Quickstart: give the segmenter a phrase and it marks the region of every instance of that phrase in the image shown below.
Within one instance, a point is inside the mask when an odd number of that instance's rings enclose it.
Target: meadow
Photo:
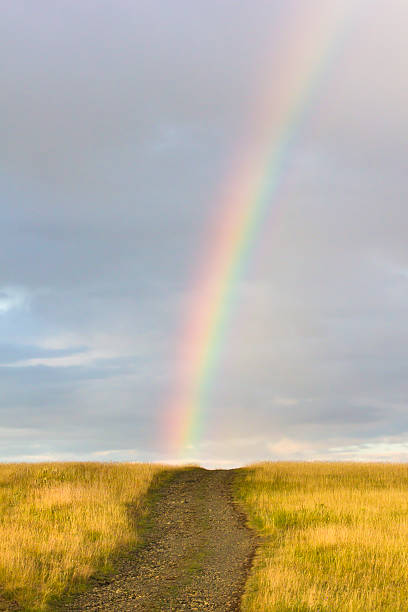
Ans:
[[[408,610],[408,465],[341,463],[261,463],[240,471],[236,483],[236,494],[249,516],[250,524],[262,537],[246,587],[243,603],[243,612],[392,612]]]
[[[9,600],[16,601],[23,610],[46,610],[61,596],[81,589],[95,572],[110,572],[116,554],[135,547],[140,541],[140,533],[135,523],[136,516],[140,522],[146,511],[146,492],[151,485],[171,474],[171,470],[156,465],[144,464],[51,463],[41,464],[0,464],[0,609]]]
[[[244,509],[250,524],[262,537],[246,584],[242,605],[243,612],[406,612],[408,606],[408,465],[343,463],[289,463],[262,463],[236,470],[234,485],[235,498]],[[13,601],[23,610],[40,612],[55,609],[66,596],[88,588],[90,576],[104,576],[113,570],[117,556],[135,549],[142,541],[150,494],[175,473],[174,468],[149,464],[46,463],[42,464],[0,464],[0,609],[13,609]],[[203,501],[196,519],[198,523],[208,511],[209,500]],[[182,513],[185,507],[182,501],[174,507]]]

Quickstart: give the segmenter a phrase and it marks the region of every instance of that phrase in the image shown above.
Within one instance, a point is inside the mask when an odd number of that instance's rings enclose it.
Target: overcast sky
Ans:
[[[243,138],[251,140],[251,119],[266,82],[272,100],[286,66],[292,66],[296,80],[296,53],[301,52],[292,25],[302,10],[305,29],[328,3],[343,5],[348,17],[334,29],[334,46],[286,157],[279,196],[271,197],[270,211],[236,288],[236,295],[204,418],[205,428],[190,458],[208,465],[237,465],[260,459],[408,459],[408,5],[406,0],[62,0],[4,0],[0,10],[1,87],[0,102],[0,383],[0,459],[173,460],[160,431],[178,364],[179,335],[194,286],[195,270],[213,240],[209,229],[221,203],[216,196],[229,176],[230,162]],[[295,57],[291,65],[281,49]]]

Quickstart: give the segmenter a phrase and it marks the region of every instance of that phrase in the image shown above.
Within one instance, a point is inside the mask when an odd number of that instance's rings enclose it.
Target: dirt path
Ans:
[[[146,546],[120,564],[116,575],[106,584],[98,585],[69,604],[68,608],[71,612],[82,611],[116,611],[171,612],[200,610],[226,612],[239,610],[239,604],[248,569],[257,543],[256,536],[245,527],[243,518],[233,504],[231,497],[231,486],[234,470],[221,470],[209,471],[197,468],[180,472],[171,482],[166,485],[153,506],[151,516],[151,527],[148,532]]]

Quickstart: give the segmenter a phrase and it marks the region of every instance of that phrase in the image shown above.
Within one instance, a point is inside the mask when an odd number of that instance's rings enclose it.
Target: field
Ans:
[[[127,609],[130,600],[135,610],[164,609],[232,609],[243,593],[242,612],[406,612],[408,602],[408,465],[341,463],[262,463],[242,469],[209,471],[197,468],[174,469],[148,464],[46,463],[0,465],[0,610],[52,611],[68,596],[84,591],[69,601],[67,611],[87,609],[98,601],[108,611]],[[107,576],[116,567],[115,580],[101,580],[96,592],[88,590],[90,576]],[[258,541],[245,526],[237,508],[243,508],[252,528],[262,537]],[[151,542],[136,555],[132,554],[147,533]],[[147,499],[151,499],[148,532],[143,532],[148,510]],[[161,494],[147,496],[147,492],[156,490],[162,484]],[[231,504],[231,483],[238,504]],[[249,562],[258,543],[254,560],[248,575]]]
[[[44,464],[8,464],[0,466],[0,560],[1,610],[6,604],[6,600],[15,600],[24,610],[46,610],[49,604],[66,592],[78,590],[95,571],[109,572],[115,553],[137,545],[140,537],[135,525],[135,513],[141,516],[144,511],[145,494],[155,478],[170,472],[162,467],[145,464],[48,463]]]
[[[246,587],[243,603],[243,612],[331,612],[335,611],[372,612],[408,611],[408,466],[384,464],[298,463],[262,463],[239,472],[236,484],[236,494],[250,516],[250,524],[265,538],[258,550]]]

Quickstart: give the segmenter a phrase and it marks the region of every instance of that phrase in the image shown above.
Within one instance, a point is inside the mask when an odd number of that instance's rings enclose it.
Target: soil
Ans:
[[[150,515],[150,525],[145,534],[145,546],[119,561],[116,567],[116,575],[101,581],[90,590],[71,601],[64,609],[71,612],[84,611],[115,611],[172,612],[200,610],[226,612],[239,610],[241,597],[247,576],[257,544],[257,536],[245,526],[245,518],[232,501],[231,488],[235,470],[218,470],[208,471],[201,468],[181,470],[171,481],[166,483],[152,504]]]
[[[21,609],[19,605],[16,601],[11,601],[0,594],[0,611],[6,611],[8,612],[21,610]]]

